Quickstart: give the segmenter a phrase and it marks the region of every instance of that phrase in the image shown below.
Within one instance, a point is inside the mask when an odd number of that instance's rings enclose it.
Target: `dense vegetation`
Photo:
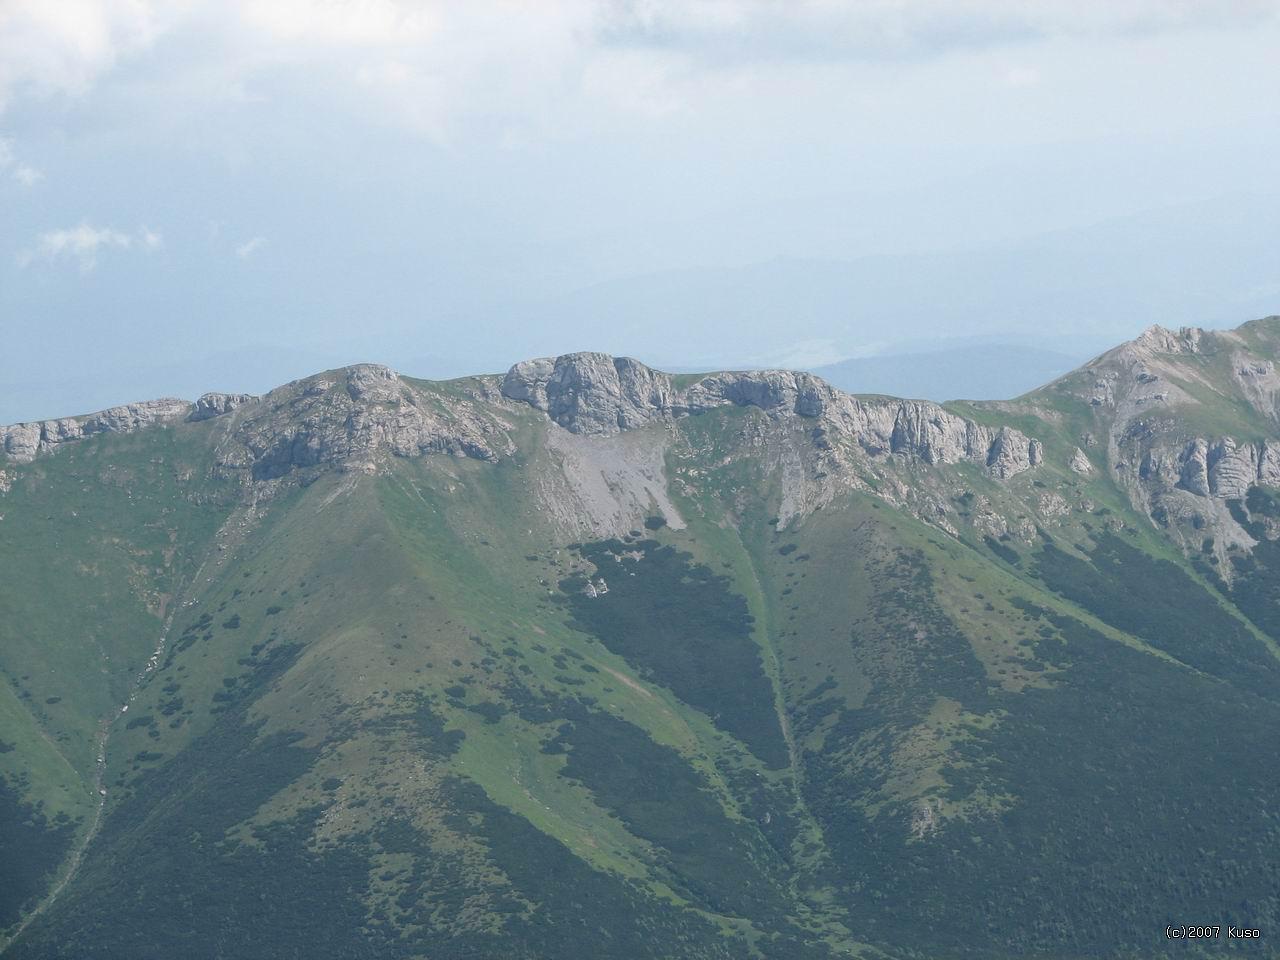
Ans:
[[[1036,573],[1053,589],[1101,619],[1182,660],[1186,664],[1266,696],[1280,697],[1280,663],[1260,640],[1253,636],[1244,622],[1221,605],[1214,595],[1173,562],[1152,557],[1114,533],[1099,535],[1097,545],[1086,560],[1061,550],[1051,543],[1045,545],[1036,565]]]
[[[658,683],[668,687],[684,701],[706,713],[721,728],[739,738],[771,767],[784,767],[789,759],[777,718],[768,708],[774,696],[753,633],[754,622],[744,599],[727,588],[728,581],[683,552],[652,540],[633,540],[627,543],[617,540],[581,545],[578,550],[606,579],[609,592],[594,598],[576,589],[576,581],[565,582],[575,622]]]
[[[531,441],[497,463],[442,456],[385,459],[370,471],[309,468],[304,481],[233,491],[211,466],[218,422],[84,442],[23,468],[4,505],[0,590],[0,930],[13,931],[86,835],[99,797],[104,815],[68,885],[3,953],[24,960],[142,958],[773,958],[787,960],[1221,955],[1227,945],[1171,943],[1166,923],[1248,924],[1266,935],[1231,952],[1271,955],[1280,921],[1280,658],[1280,500],[1256,487],[1227,509],[1258,545],[1179,553],[1170,531],[1133,512],[1108,476],[1072,473],[1060,448],[1036,472],[998,484],[975,463],[946,468],[884,454],[901,474],[862,477],[802,516],[760,449],[778,441],[767,415],[740,409],[692,417],[669,430],[666,467],[682,523],[639,509],[608,539],[549,511],[545,490],[560,490],[563,451]],[[1095,415],[1090,408],[1046,439],[1070,452]],[[935,524],[900,506],[923,489]]]
[[[852,907],[864,936],[890,949],[909,928],[917,949],[949,956],[1151,955],[1168,949],[1163,927],[1187,915],[1206,916],[1205,923],[1270,925],[1280,920],[1273,892],[1280,877],[1280,823],[1275,814],[1274,782],[1280,767],[1280,743],[1266,733],[1280,723],[1280,705],[1108,639],[1074,619],[1019,600],[1033,656],[1049,671],[1047,685],[1013,694],[991,688],[956,628],[931,599],[932,581],[918,558],[903,555],[881,570],[873,640],[855,633],[851,646],[862,656],[913,648],[910,639],[925,634],[908,659],[892,666],[891,681],[856,710],[818,696],[799,713],[797,731],[826,728],[823,750],[806,756],[808,801],[833,851],[832,881],[843,889],[861,891]],[[970,712],[1000,717],[994,725],[973,724],[947,767],[934,810],[977,795],[993,799],[988,811],[961,815],[937,835],[912,835],[912,819],[920,805],[891,804],[868,817],[865,798],[883,786],[884,758],[904,729],[919,721],[939,696],[954,699]],[[872,758],[851,768],[846,759],[855,753]]]
[[[1245,503],[1229,501],[1228,506],[1233,516],[1258,543],[1249,554],[1238,552],[1230,557],[1233,573],[1231,586],[1228,590],[1219,576],[1214,575],[1213,580],[1248,617],[1275,640],[1280,641],[1280,543],[1267,528],[1267,522],[1280,519],[1280,501],[1272,494],[1257,486],[1249,490]]]
[[[21,793],[0,776],[0,849],[5,861],[3,881],[0,885],[0,929],[18,921],[25,909],[29,909],[43,894],[51,877],[64,860],[74,836],[74,826],[65,815],[60,815],[51,822],[40,809],[23,800]],[[13,748],[0,740],[0,752]]]

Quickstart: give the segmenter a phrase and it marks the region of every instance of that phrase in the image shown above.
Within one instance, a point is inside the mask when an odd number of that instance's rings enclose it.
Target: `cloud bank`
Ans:
[[[389,121],[445,142],[455,136],[462,118],[498,118],[505,123],[501,136],[519,143],[554,126],[568,100],[579,100],[581,108],[662,116],[685,107],[699,97],[715,97],[751,66],[787,71],[898,60],[928,61],[963,53],[1077,39],[1133,38],[1198,31],[1255,29],[1280,23],[1280,0],[1220,0],[1212,4],[1179,0],[859,0],[540,0],[536,4],[502,0],[464,4],[434,0],[166,0],[10,0],[0,8],[0,111],[20,97],[75,99],[133,61],[146,59],[172,85],[210,97],[253,97],[256,85],[303,71],[337,110],[382,110]],[[1030,68],[1015,66],[1009,74],[1015,84],[1034,74]],[[131,78],[135,85],[149,82],[145,71]]]
[[[250,258],[267,243],[267,238],[260,236],[255,236],[238,245],[235,250],[236,257],[242,260]]]
[[[73,227],[49,230],[40,234],[32,247],[19,255],[19,266],[26,267],[37,261],[49,263],[68,260],[78,263],[80,270],[87,273],[97,266],[99,254],[112,249],[121,250],[139,249],[146,251],[157,250],[163,243],[162,235],[143,226],[135,233],[128,233],[109,227],[96,227],[86,221]]]
[[[43,178],[43,172],[30,165],[20,161],[15,154],[12,140],[0,138],[0,176],[7,176],[24,187],[30,187]]]

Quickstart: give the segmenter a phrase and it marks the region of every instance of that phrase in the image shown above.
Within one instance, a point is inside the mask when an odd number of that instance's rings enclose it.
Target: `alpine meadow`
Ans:
[[[1280,0],[0,0],[0,960],[1280,960]]]
[[[1010,401],[939,404],[841,393],[810,374],[777,371],[667,375],[635,361],[586,352],[515,364],[507,374],[425,382],[367,363],[310,376],[259,396],[211,394],[4,428],[0,480],[1,850],[0,918],[10,958],[228,957],[973,958],[1193,955],[1222,945],[1167,939],[1166,926],[1190,921],[1263,932],[1232,947],[1265,956],[1280,918],[1280,371],[1280,317],[1225,331],[1151,329],[1043,388]]]

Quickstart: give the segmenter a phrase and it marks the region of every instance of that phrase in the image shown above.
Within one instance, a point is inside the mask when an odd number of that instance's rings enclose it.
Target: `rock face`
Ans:
[[[1077,474],[1083,476],[1087,476],[1093,473],[1093,467],[1088,458],[1078,446],[1075,450],[1069,463],[1070,469]]]
[[[492,461],[515,449],[505,431],[506,425],[492,415],[482,397],[459,395],[444,404],[407,383],[386,366],[365,364],[310,378],[276,389],[242,410],[231,436],[220,450],[219,465],[224,469],[246,471],[253,480],[274,480],[299,469],[324,465],[371,471],[382,453],[405,457],[442,453]]]
[[[1083,478],[1101,469],[1125,491],[1133,507],[1166,533],[1189,554],[1211,558],[1219,576],[1230,583],[1236,569],[1234,551],[1247,553],[1256,546],[1256,537],[1240,521],[1240,508],[1230,501],[1247,501],[1252,487],[1280,487],[1280,376],[1276,361],[1280,354],[1280,316],[1250,322],[1234,330],[1168,329],[1156,325],[1029,396],[1000,407],[1061,425],[1063,410],[1073,410],[1080,433],[1068,467]],[[1280,537],[1280,523],[1266,526]]]
[[[197,400],[186,420],[193,422],[197,422],[221,416],[244,404],[257,399],[254,395],[246,394],[234,394],[211,392],[203,395]]]
[[[1280,445],[1275,442],[1239,443],[1228,436],[1215,442],[1200,437],[1188,441],[1176,459],[1169,457],[1162,458],[1153,453],[1150,457],[1151,469],[1147,472],[1150,480],[1162,474],[1165,480],[1174,480],[1175,485],[1198,496],[1222,499],[1243,499],[1252,485],[1280,486]],[[1176,467],[1176,480],[1172,473]]]
[[[606,434],[642,425],[669,413],[672,392],[670,378],[632,360],[598,353],[577,353],[556,358],[531,360],[514,365],[503,380],[502,393],[509,398],[524,401],[547,414],[555,422],[574,433],[589,434]]]
[[[156,423],[182,419],[192,410],[192,404],[185,400],[167,398],[113,407],[87,416],[18,424],[0,428],[3,452],[11,461],[28,463],[38,455],[64,443],[101,433],[128,433]]]
[[[1243,499],[1252,485],[1280,485],[1280,441],[1205,436],[1193,427],[1204,409],[1217,422],[1247,411],[1253,425],[1270,423],[1280,435],[1280,378],[1270,357],[1279,323],[1272,317],[1231,331],[1207,331],[1189,327],[1174,332],[1155,325],[1131,342],[1115,348],[1061,381],[1061,391],[1089,401],[1105,417],[1112,463],[1117,475],[1148,506],[1161,506],[1161,499],[1176,490],[1198,497],[1224,500]],[[1077,471],[1087,463],[1082,454],[1070,463]],[[1187,384],[1197,384],[1198,393],[1189,392]]]
[[[580,353],[516,363],[502,380],[502,395],[545,412],[554,422],[574,434],[612,434],[653,422],[670,421],[725,406],[752,406],[776,419],[801,418],[817,431],[816,442],[830,444],[832,439],[851,439],[868,455],[902,454],[934,464],[968,461],[982,464],[998,479],[1006,479],[1037,465],[1042,455],[1040,443],[1009,427],[993,429],[955,415],[932,402],[896,400],[863,400],[840,392],[812,374],[778,370],[711,374],[680,390],[672,377],[633,360],[594,353]]]
[[[4,428],[4,452],[10,460],[24,462],[60,443],[101,432],[134,430],[159,421],[183,419],[194,424],[235,413],[228,436],[219,441],[219,464],[224,470],[245,471],[255,480],[279,479],[295,470],[325,465],[372,470],[380,454],[409,457],[438,452],[490,461],[515,451],[509,418],[528,406],[545,413],[557,426],[580,437],[609,436],[657,422],[669,422],[729,406],[758,408],[780,428],[801,427],[807,448],[830,459],[902,457],[933,465],[966,462],[982,465],[995,479],[1008,479],[1037,465],[1043,457],[1040,443],[1011,428],[984,426],[928,402],[853,398],[808,373],[778,370],[711,374],[679,387],[675,378],[630,359],[595,353],[579,353],[515,364],[494,390],[493,379],[475,378],[466,389],[415,386],[384,366],[363,364],[297,381],[259,398],[244,394],[208,393],[195,402],[164,400],[116,408],[91,416]]]

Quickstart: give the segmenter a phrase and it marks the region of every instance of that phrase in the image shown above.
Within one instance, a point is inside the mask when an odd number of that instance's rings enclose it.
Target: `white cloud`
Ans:
[[[0,175],[7,175],[24,187],[30,187],[43,178],[43,173],[30,165],[19,161],[13,150],[13,142],[8,139],[0,138]]]
[[[1013,66],[1006,69],[1004,73],[1004,82],[1011,87],[1031,87],[1040,83],[1042,78],[1039,70],[1033,67],[1021,66]]]
[[[159,5],[148,0],[6,0],[0,6],[0,111],[18,92],[29,92],[41,97],[57,94],[77,95],[85,92],[99,76],[110,70],[119,59],[149,46],[160,32]],[[178,1],[167,6],[170,17],[189,4]]]
[[[264,246],[267,242],[267,238],[260,236],[256,236],[236,246],[235,255],[241,260],[247,259]]]
[[[12,175],[15,180],[25,187],[30,187],[43,178],[44,174],[37,169],[25,164],[19,164],[13,170]]]
[[[753,365],[791,369],[803,369],[835,363],[848,358],[848,351],[841,351],[834,340],[825,338],[815,338],[794,343],[783,349],[753,359]]]
[[[245,0],[239,4],[238,14],[251,29],[275,40],[338,46],[402,46],[428,37],[437,25],[437,15],[430,4],[400,2],[393,0],[276,0],[271,2]]]
[[[1276,18],[1280,7],[1274,0],[1223,0],[1209,5],[1178,0],[1041,0],[857,0],[800,0],[788,4],[770,0],[605,0],[597,6],[597,37],[605,44],[686,49],[715,60],[796,59],[873,59],[904,56],[919,56],[1068,36],[1140,35],[1194,28],[1246,25]]]
[[[162,243],[161,235],[143,227],[134,235],[107,227],[96,227],[85,221],[74,227],[50,230],[40,234],[32,248],[19,255],[19,266],[25,267],[38,260],[51,263],[65,259],[77,261],[82,272],[89,272],[96,267],[99,253],[110,249],[127,250],[138,247],[148,251],[158,248]]]
[[[747,103],[755,94],[742,72],[771,83],[784,68],[812,82],[814,65],[941,59],[953,54],[1074,39],[1131,38],[1197,30],[1211,31],[1280,23],[1280,0],[1125,0],[724,0],[485,0],[469,4],[433,0],[0,0],[0,111],[16,96],[82,95],[129,58],[151,51],[147,67],[130,77],[126,96],[149,99],[140,114],[154,116],[156,103],[170,97],[187,111],[194,99],[248,102],[269,97],[274,83],[293,93],[302,88],[329,108],[393,123],[442,143],[455,142],[465,122],[492,132],[497,142],[522,142],[598,129],[600,116],[683,117],[737,89]],[[1010,87],[1036,86],[1033,69],[1018,66],[1003,78]]]

